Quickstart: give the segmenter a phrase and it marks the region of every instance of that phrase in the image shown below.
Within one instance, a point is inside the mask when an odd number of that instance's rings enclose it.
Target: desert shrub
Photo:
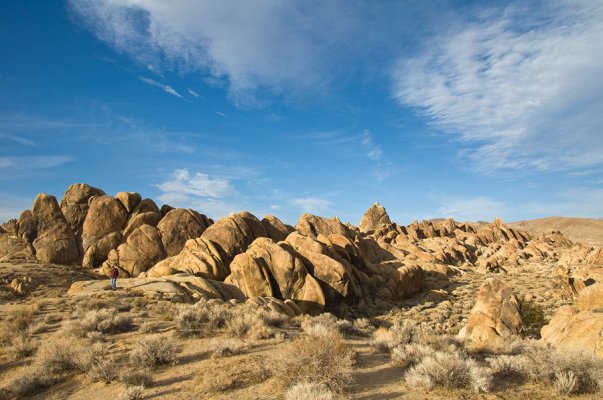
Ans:
[[[430,390],[434,387],[438,386],[448,388],[466,388],[471,386],[471,376],[470,369],[471,365],[467,357],[457,352],[435,352],[434,354],[424,357],[421,362],[410,368],[405,377],[406,382],[412,386],[420,386]]]
[[[543,326],[547,324],[544,309],[541,305],[532,301],[525,301],[521,303],[521,308],[520,312],[523,324],[522,329],[524,335],[529,337],[540,338],[540,331]]]
[[[168,337],[155,336],[147,336],[140,340],[130,354],[130,360],[132,365],[136,368],[147,368],[159,365],[172,364],[176,364],[177,360],[177,356],[180,350],[176,344]]]
[[[599,391],[603,391],[603,387],[600,386],[603,381],[603,361],[596,358],[592,355],[588,355],[580,353],[572,353],[556,352],[553,356],[552,368],[553,372],[550,376],[561,394],[569,394],[594,393]]]
[[[238,362],[226,363],[221,363],[217,365],[212,374],[205,374],[198,377],[195,382],[195,386],[204,391],[215,392],[225,392],[243,386],[248,386],[257,384],[265,381],[271,376],[271,372],[266,366],[262,358],[256,357],[250,357],[243,360],[238,360]]]
[[[182,305],[177,310],[174,319],[178,327],[178,333],[184,337],[198,337],[203,336],[211,332],[215,329],[223,327],[228,319],[230,319],[230,309],[226,306],[202,300],[193,305]]]
[[[132,320],[130,316],[124,315],[120,315],[117,309],[113,308],[108,309],[89,310],[78,320],[70,322],[64,326],[68,333],[78,337],[85,337],[88,332],[114,333],[126,331],[132,327]]]
[[[494,385],[494,375],[491,369],[484,366],[480,366],[475,363],[470,363],[470,367],[469,371],[470,375],[470,383],[473,390],[477,393],[483,392],[486,393],[491,392]]]
[[[555,372],[555,386],[556,390],[559,394],[568,395],[574,392],[577,386],[578,382],[576,375],[570,370],[565,371],[561,371]]]
[[[22,371],[9,382],[6,389],[11,396],[17,398],[26,398],[40,392],[40,391],[49,387],[56,383],[55,379],[52,375],[47,373],[38,366],[31,366]]]
[[[254,312],[263,320],[265,324],[271,327],[281,327],[289,321],[289,316],[281,314],[272,310],[267,311],[261,308]],[[245,309],[244,305],[241,309]]]
[[[412,366],[418,363],[425,357],[434,353],[434,350],[430,347],[425,345],[412,343],[412,344],[400,345],[394,348],[391,352],[391,359],[393,364],[399,367],[403,368],[407,368]]]
[[[218,357],[225,356],[229,356],[243,353],[245,351],[246,347],[242,341],[233,339],[228,339],[224,340],[214,339],[209,343],[209,348],[213,355]]]
[[[301,382],[294,385],[288,389],[285,396],[285,400],[334,400],[335,398],[333,392],[330,391],[329,388],[324,385],[314,383],[310,382]]]
[[[14,337],[13,338],[11,344],[7,348],[7,354],[11,360],[20,360],[24,358],[28,357],[35,353],[37,346],[35,342],[27,334],[21,333]]]
[[[29,307],[22,306],[8,311],[6,316],[0,325],[0,345],[5,346],[10,345],[15,337],[27,334],[30,326],[34,320],[34,311]]]
[[[525,378],[529,376],[531,365],[534,362],[524,355],[498,355],[500,356],[490,357],[486,359],[491,369],[494,376],[498,378]]]
[[[412,343],[425,345],[441,351],[455,350],[461,345],[448,336],[436,335],[425,325],[411,320],[404,320],[395,323],[388,329],[380,328],[373,332],[372,338],[368,343],[378,351],[383,352],[389,352],[397,346],[410,344]]]
[[[130,386],[132,387],[127,387],[124,391],[120,396],[120,400],[141,400],[145,398],[144,394],[144,390],[145,388],[141,386]]]
[[[360,318],[355,320],[353,324],[353,328],[354,332],[353,333],[359,336],[368,337],[375,331],[375,328],[371,322],[366,318]]]
[[[335,391],[342,391],[352,383],[352,373],[355,356],[354,352],[346,345],[341,335],[336,331],[332,330],[330,334],[314,337],[304,336],[291,343],[281,355],[277,367],[277,377],[286,388],[300,382],[312,382],[325,385]]]
[[[129,368],[122,371],[119,375],[119,381],[127,385],[134,386],[151,387],[153,384],[153,373],[151,369],[147,367],[148,368]]]
[[[313,317],[306,316],[301,323],[302,330],[311,335],[319,334],[326,329],[327,331],[334,330],[343,335],[350,335],[354,334],[361,335],[366,335],[366,331],[359,328],[365,324],[366,319],[357,325],[350,321],[344,319],[340,319],[329,313],[324,313]]]
[[[78,370],[80,366],[80,350],[79,346],[75,346],[72,341],[62,337],[54,337],[45,343],[37,352],[36,357],[35,364],[39,366],[44,374],[51,375],[57,373]]]
[[[226,323],[226,331],[229,335],[240,338],[249,337],[255,339],[267,339],[275,336],[275,331],[259,316],[255,313],[249,312],[238,312],[231,315],[230,319]]]
[[[156,333],[159,331],[160,325],[154,322],[148,321],[143,323],[140,327],[139,331],[142,333]]]
[[[93,345],[82,348],[79,361],[80,367],[81,370],[86,372],[87,377],[94,381],[101,381],[107,383],[109,383],[117,378],[118,374],[118,366],[114,357],[108,352],[108,348],[104,345],[100,343],[94,343]]]

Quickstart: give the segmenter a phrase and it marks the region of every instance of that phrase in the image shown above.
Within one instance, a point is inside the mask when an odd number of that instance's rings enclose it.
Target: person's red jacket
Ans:
[[[113,267],[110,270],[110,274],[109,274],[111,278],[117,278],[119,274],[119,272],[117,268]]]

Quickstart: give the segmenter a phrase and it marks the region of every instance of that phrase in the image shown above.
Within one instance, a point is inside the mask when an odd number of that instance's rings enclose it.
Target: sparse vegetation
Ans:
[[[228,356],[244,353],[246,347],[245,343],[240,340],[234,339],[213,339],[210,343],[209,348],[213,355],[217,357]]]
[[[120,396],[120,400],[142,400],[145,398],[144,393],[144,389],[146,389],[142,386],[130,386],[132,387],[127,387],[124,391]]]
[[[294,385],[288,389],[285,396],[285,400],[334,400],[335,398],[334,394],[324,385],[314,383],[310,382],[301,382]]]
[[[69,321],[65,324],[65,328],[68,333],[78,337],[84,337],[90,332],[113,333],[121,332],[129,330],[132,325],[132,319],[130,316],[120,314],[116,308],[110,308],[108,309],[96,309],[87,311],[84,315],[77,320],[73,321]]]
[[[174,364],[177,362],[177,356],[180,351],[178,345],[174,343],[174,341],[167,337],[154,335],[152,336],[143,337],[137,344],[130,354],[130,363],[136,368],[148,368],[161,365]]]

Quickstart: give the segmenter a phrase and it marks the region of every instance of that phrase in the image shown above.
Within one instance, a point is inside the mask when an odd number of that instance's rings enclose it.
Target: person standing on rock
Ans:
[[[119,272],[117,268],[116,267],[112,265],[110,269],[109,275],[111,279],[111,284],[112,290],[116,290],[116,282],[118,275],[119,277]]]

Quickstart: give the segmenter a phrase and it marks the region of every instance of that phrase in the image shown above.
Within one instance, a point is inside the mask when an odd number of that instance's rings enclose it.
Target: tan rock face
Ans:
[[[576,301],[576,307],[581,311],[585,311],[600,310],[600,312],[603,312],[603,283],[599,283],[587,287],[582,290]]]
[[[221,219],[206,229],[202,236],[203,238],[216,244],[221,251],[223,264],[227,267],[237,254],[243,253],[247,248],[256,238],[268,236],[261,222],[254,216],[247,212],[240,212]]]
[[[99,196],[91,199],[87,216],[83,224],[82,237],[84,252],[88,247],[108,234],[122,231],[125,227],[128,216],[127,212],[123,205],[117,200],[110,196]]]
[[[40,261],[48,263],[54,263],[68,265],[77,265],[80,261],[79,253],[75,238],[70,226],[63,215],[55,196],[40,194],[36,197],[32,210],[32,218],[37,222],[36,237],[32,244],[36,251],[36,258]]]
[[[123,236],[126,238],[130,236],[136,229],[143,225],[157,226],[161,219],[161,215],[156,212],[153,211],[141,213],[137,215],[129,220],[127,225],[123,232]]]
[[[0,233],[0,262],[7,262],[19,260],[26,261],[36,261],[35,253],[35,249],[26,241],[14,235],[7,233]]]
[[[163,247],[160,234],[156,227],[148,225],[142,225],[133,232],[127,239],[126,243],[120,245],[116,251],[112,250],[112,257],[109,257],[108,265],[112,263],[121,270],[125,272],[125,276],[137,276],[141,273],[146,271],[158,262],[166,257],[166,253]]]
[[[310,237],[315,238],[320,234],[327,236],[331,234],[338,234],[343,236],[350,237],[350,229],[337,218],[330,219],[316,216],[311,214],[303,214],[300,218],[295,228],[300,233]]]
[[[200,237],[203,233],[210,225],[209,219],[204,215],[198,213],[190,209],[173,209],[166,214],[157,225],[157,227],[161,233],[164,246],[169,257],[177,255],[183,248],[187,240]]]
[[[368,232],[373,231],[383,225],[388,225],[392,223],[384,207],[382,207],[379,203],[375,203],[366,211],[360,222],[359,226],[358,226],[361,232]]]
[[[522,326],[522,321],[520,311],[520,303],[509,287],[503,284],[500,280],[493,278],[489,278],[484,281],[481,287],[466,327],[465,339],[470,341],[480,346],[489,347],[496,344],[500,338],[518,334]]]
[[[145,274],[149,277],[156,277],[165,276],[181,272],[185,272],[191,274],[201,276],[209,279],[224,280],[229,273],[222,260],[221,251],[213,242],[203,238],[189,239],[180,253],[157,263]]]
[[[275,242],[283,241],[293,230],[293,228],[286,225],[275,216],[268,215],[263,218],[261,222],[266,231],[267,235]]]
[[[119,232],[112,232],[102,237],[93,244],[89,246],[84,255],[82,262],[82,266],[89,269],[100,267],[107,258],[111,250],[116,249],[123,242],[123,235]]]
[[[72,184],[65,193],[60,203],[60,207],[65,218],[70,225],[77,242],[80,255],[83,255],[83,249],[81,245],[81,240],[83,224],[89,208],[89,199],[95,196],[101,196],[106,194],[102,190],[85,184]]]
[[[120,192],[115,195],[115,199],[117,199],[124,207],[128,213],[131,213],[135,208],[141,201],[141,195],[137,193],[133,192]]]
[[[130,211],[129,222],[135,218],[140,214],[151,212],[161,215],[161,211],[160,210],[152,199],[146,199],[142,200],[136,205],[132,211]]]
[[[231,265],[230,282],[241,288],[248,297],[255,297],[260,296],[294,300],[303,311],[309,313],[318,313],[325,307],[325,297],[319,284],[309,273],[303,261],[296,255],[268,238],[257,238],[249,247],[246,252],[235,257]]]

